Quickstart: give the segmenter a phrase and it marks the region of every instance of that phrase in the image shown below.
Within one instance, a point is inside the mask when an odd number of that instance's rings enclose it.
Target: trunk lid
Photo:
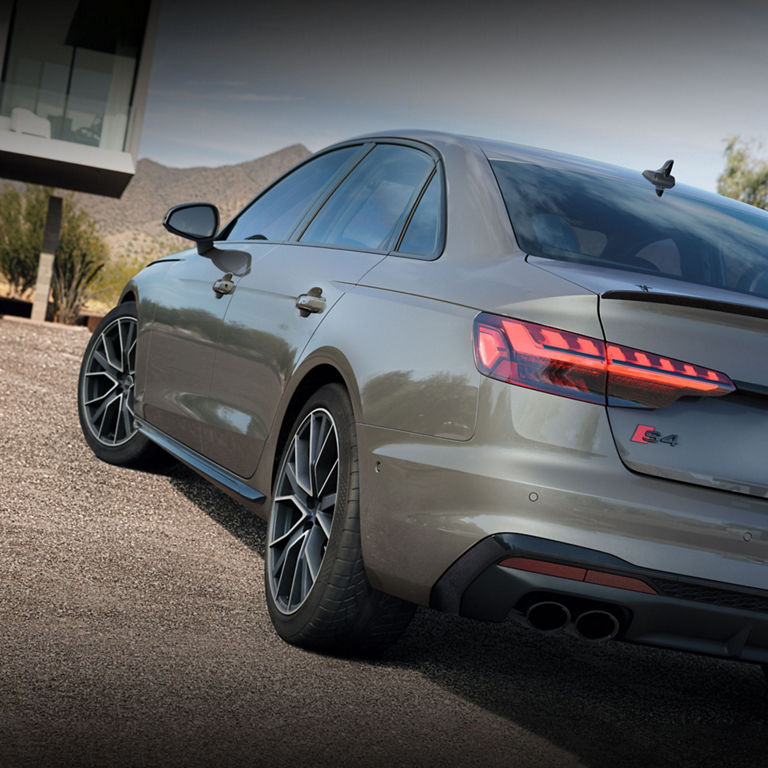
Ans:
[[[599,294],[599,314],[606,341],[704,367],[727,375],[735,383],[736,391],[721,397],[684,397],[663,408],[649,409],[611,406],[607,408],[616,446],[623,463],[630,469],[645,474],[768,499],[768,299],[648,274],[529,257],[529,262]]]

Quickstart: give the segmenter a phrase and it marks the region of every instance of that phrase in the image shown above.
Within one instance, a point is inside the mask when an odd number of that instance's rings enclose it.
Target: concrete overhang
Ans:
[[[44,138],[8,130],[0,130],[0,177],[82,192],[119,198],[135,172],[135,163],[132,155],[127,152],[108,150],[61,140]]]

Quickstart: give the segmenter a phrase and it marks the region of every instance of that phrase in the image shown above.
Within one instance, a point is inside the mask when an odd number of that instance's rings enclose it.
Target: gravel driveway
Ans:
[[[352,661],[305,652],[282,643],[271,629],[263,597],[264,524],[182,466],[157,476],[101,464],[85,446],[77,421],[75,392],[79,361],[88,339],[87,331],[4,319],[0,324],[0,766],[385,766],[595,766],[615,768],[670,766],[768,766],[768,689],[757,667],[619,644],[594,645],[562,635],[544,636],[521,626],[481,624],[420,610],[402,642],[379,659]]]

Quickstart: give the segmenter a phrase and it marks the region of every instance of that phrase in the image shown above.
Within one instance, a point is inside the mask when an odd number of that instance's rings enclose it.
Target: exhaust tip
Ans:
[[[544,601],[536,603],[530,607],[526,613],[526,618],[529,624],[534,628],[543,632],[554,632],[559,630],[566,626],[570,620],[570,613],[566,606],[560,603],[552,601]]]
[[[596,642],[604,641],[612,639],[617,635],[620,627],[617,617],[611,613],[603,610],[591,610],[581,614],[576,618],[574,626],[576,631],[582,638]]]

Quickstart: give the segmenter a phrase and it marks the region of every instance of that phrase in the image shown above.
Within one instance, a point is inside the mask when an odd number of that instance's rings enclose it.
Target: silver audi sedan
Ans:
[[[195,203],[172,207],[163,221],[168,230],[196,242],[197,246],[154,262],[132,279],[92,337],[83,359],[78,394],[82,431],[97,457],[114,464],[151,466],[170,453],[267,520],[266,598],[275,629],[289,643],[336,652],[370,651],[396,641],[418,605],[485,620],[521,618],[543,632],[569,628],[590,641],[616,639],[768,664],[768,213],[676,183],[671,161],[632,171],[538,149],[440,133],[410,131],[360,137],[322,150],[275,181],[221,229],[215,205]]]

